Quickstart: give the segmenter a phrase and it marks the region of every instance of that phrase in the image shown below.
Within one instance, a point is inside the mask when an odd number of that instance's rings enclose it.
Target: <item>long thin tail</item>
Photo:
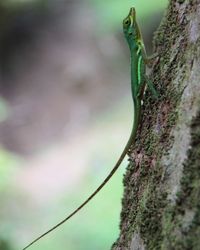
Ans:
[[[86,200],[75,210],[67,217],[63,220],[41,235],[34,240],[24,248],[22,249],[24,250],[26,249],[45,236],[64,223],[68,220],[80,210],[99,192],[109,180],[113,175],[119,167],[126,155],[128,151],[128,150],[135,139],[137,128],[138,119],[134,119],[134,123],[132,131],[129,139],[120,157],[114,167],[109,174],[101,184]]]

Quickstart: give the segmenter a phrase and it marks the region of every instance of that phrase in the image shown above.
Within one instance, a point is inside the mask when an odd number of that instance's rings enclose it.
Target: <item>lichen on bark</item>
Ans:
[[[158,30],[155,34],[154,45],[159,57],[154,63],[151,74],[152,79],[159,93],[159,97],[157,101],[147,92],[144,102],[143,117],[135,145],[130,149],[130,160],[124,180],[124,196],[122,202],[122,207],[120,229],[120,235],[118,239],[113,245],[112,249],[116,250],[157,249],[199,249],[200,243],[200,130],[200,72],[199,68],[200,62],[200,1],[196,0],[192,1],[187,0],[183,1],[172,0]]]

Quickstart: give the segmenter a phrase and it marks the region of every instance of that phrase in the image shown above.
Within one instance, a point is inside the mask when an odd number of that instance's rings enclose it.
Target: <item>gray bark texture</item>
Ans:
[[[200,0],[171,0],[167,10],[159,28],[155,35],[154,43],[155,51],[160,56],[154,61],[150,76],[159,94],[159,99],[154,99],[148,90],[144,102],[142,119],[135,144],[130,151],[130,161],[124,179],[124,196],[123,196],[119,239],[112,246],[113,250],[146,250],[156,249],[169,250],[200,249]]]

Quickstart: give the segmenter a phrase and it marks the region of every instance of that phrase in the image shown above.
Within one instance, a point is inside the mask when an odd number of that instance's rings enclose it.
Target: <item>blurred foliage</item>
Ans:
[[[119,0],[111,0],[107,1],[97,0],[88,0],[85,2],[89,2],[92,7],[93,5],[96,9],[96,12],[101,22],[98,23],[102,25],[102,29],[115,28],[119,27],[119,22],[121,25],[121,20],[127,15],[128,11],[131,6],[135,6],[140,19],[140,17],[145,18],[152,15],[153,13],[162,11],[167,5],[168,0],[156,0],[152,1],[138,0],[127,0],[123,1]],[[52,0],[1,0],[0,5],[0,22],[6,16],[5,14],[14,8],[17,9],[23,8],[26,6],[30,5],[34,6],[39,9],[47,10],[50,5],[51,7]]]
[[[10,23],[10,22],[17,13],[19,13],[24,10],[30,11],[31,10],[26,8],[32,7],[31,8],[32,12],[34,9],[38,11],[47,11],[49,6],[52,1],[50,0],[8,0],[1,0],[0,3],[0,26],[4,27],[3,28],[7,26],[7,22]]]
[[[9,106],[6,100],[0,96],[0,122],[1,122],[7,119],[9,115]]]
[[[50,0],[1,0],[1,6],[7,7],[11,7],[11,8],[16,6],[20,7],[18,6],[23,6],[29,4],[37,4],[39,6],[43,6],[45,3],[45,5],[49,3],[48,2],[52,1]]]
[[[0,64],[1,76],[3,80],[7,76],[9,76],[13,69],[12,67],[13,65],[12,63],[16,55],[16,52],[24,48],[26,44],[30,43],[34,38],[36,28],[45,23],[49,16],[51,11],[53,10],[53,6],[51,6],[52,1],[46,0],[33,0],[29,1],[11,0],[0,0],[0,30],[1,28],[0,37],[0,53],[1,55],[0,60]],[[3,89],[7,89],[11,86],[3,81],[0,81],[0,88],[2,84]],[[13,80],[12,85],[16,84]]]
[[[19,170],[18,165],[20,161],[19,157],[15,155],[8,152],[2,148],[0,146],[0,200],[1,206],[0,219],[1,223],[0,232],[0,250],[7,250],[14,249],[10,246],[12,245],[11,238],[16,232],[16,219],[13,214],[9,214],[9,213],[13,208],[9,207],[8,203],[12,203],[9,197],[12,192],[13,195],[16,191],[13,187],[13,180],[15,176],[18,171]]]
[[[122,21],[128,14],[130,7],[134,6],[136,8],[139,21],[142,17],[144,19],[156,13],[163,12],[164,8],[166,8],[168,1],[169,0],[156,0],[152,1],[138,0],[124,0],[126,1],[116,0],[103,1],[101,0],[88,0],[96,9],[97,14],[99,19],[99,24],[103,26],[102,27],[103,30],[108,29],[117,29],[121,28],[121,25]]]
[[[32,11],[36,10],[38,12],[42,12],[40,11],[47,12],[49,5],[52,1],[46,0],[1,0],[0,3],[0,18],[1,36],[3,31],[10,27],[9,26],[12,21],[16,15],[20,14],[21,11],[30,11],[29,7],[31,10]]]
[[[16,170],[17,172],[18,168],[16,168],[19,163],[20,160],[18,156],[15,155],[8,152],[2,148],[0,146],[0,193],[5,191],[9,186],[9,189],[12,182],[12,176],[13,178]]]
[[[120,199],[123,191],[122,178],[126,164],[126,160],[115,175],[111,179],[104,189],[82,210],[66,223],[36,244],[32,246],[32,250],[41,250],[46,249],[50,250],[66,248],[72,250],[105,250],[110,248],[110,247],[117,238],[119,233],[119,223],[121,206]],[[107,141],[101,140],[97,140],[87,165],[91,167],[85,175],[86,176],[79,185],[74,189],[77,191],[72,190],[71,194],[65,193],[51,204],[47,204],[40,218],[38,217],[37,221],[42,221],[46,229],[53,225],[64,217],[63,214],[67,215],[88,197],[107,175],[121,152],[120,147],[116,147],[115,140],[111,139]],[[118,122],[118,127],[127,127],[129,120],[129,111],[125,112],[126,108],[132,104],[130,99],[126,97],[119,103],[105,112],[100,116],[98,116],[95,122],[94,127],[95,132],[91,134],[91,129],[93,132],[93,128],[88,128],[89,134],[95,137],[95,133],[101,133],[102,138],[110,138],[114,125],[112,124],[120,118],[122,119]],[[37,234],[41,233],[46,230],[40,231],[36,221],[35,220],[28,224],[37,230]],[[108,154],[112,148],[116,149],[112,154]],[[102,131],[102,127],[106,127],[106,131]],[[122,148],[124,143],[120,144]]]
[[[71,250],[101,250],[108,249],[117,238],[119,230],[118,228],[119,222],[120,205],[119,198],[122,194],[122,187],[121,183],[122,175],[122,169],[114,177],[109,184],[90,204],[70,221],[62,226],[62,227],[36,244],[36,245],[31,248],[37,250],[49,249],[47,250],[61,249],[65,246]],[[76,206],[74,204],[79,204],[92,192],[91,187],[97,187],[98,184],[91,180],[85,179],[79,189],[79,193],[74,193],[70,196],[65,196],[58,206],[58,201],[55,206],[48,207],[47,215],[41,219],[46,222],[46,226],[48,229],[47,225],[54,225],[55,221],[59,221],[62,216],[63,218],[63,211],[67,214],[71,211],[73,211]],[[68,212],[66,212],[67,208]]]
[[[10,250],[11,249],[9,243],[4,240],[1,240],[0,238],[0,250]]]

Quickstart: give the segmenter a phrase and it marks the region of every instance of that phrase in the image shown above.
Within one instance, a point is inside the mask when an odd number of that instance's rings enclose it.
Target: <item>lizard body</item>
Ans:
[[[36,242],[71,218],[73,216],[81,209],[100,191],[113,175],[120,166],[128,151],[131,145],[134,143],[137,131],[141,116],[141,109],[144,92],[148,79],[147,80],[145,69],[146,71],[146,65],[147,59],[144,45],[140,30],[136,21],[136,14],[135,9],[136,8],[132,7],[127,17],[123,21],[123,29],[124,35],[128,43],[130,49],[131,59],[131,85],[132,95],[134,106],[134,120],[132,129],[131,134],[127,143],[121,155],[112,170],[101,184],[82,204],[67,217],[63,220],[41,235],[26,246],[23,250],[25,250]]]

